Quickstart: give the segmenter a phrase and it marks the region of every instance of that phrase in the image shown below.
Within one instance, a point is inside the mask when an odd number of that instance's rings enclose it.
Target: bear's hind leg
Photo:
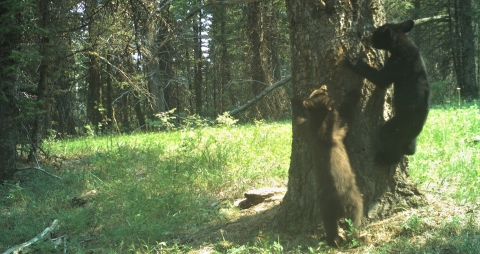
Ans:
[[[327,206],[324,212],[323,219],[323,225],[326,232],[326,240],[329,246],[337,247],[338,245],[336,241],[339,237],[338,222],[338,214],[336,214],[340,211],[335,211],[334,207],[329,207]]]
[[[351,220],[352,223],[347,223],[346,239],[350,242],[354,238],[358,238],[358,231],[361,224],[362,219],[363,215],[363,200],[359,190],[355,190],[350,192],[347,205],[345,206],[346,210],[346,218]],[[353,228],[349,227],[352,226]],[[357,188],[352,188],[355,189]]]

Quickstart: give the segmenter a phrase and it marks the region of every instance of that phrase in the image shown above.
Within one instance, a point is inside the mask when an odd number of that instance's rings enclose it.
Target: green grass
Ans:
[[[47,169],[61,176],[64,180],[52,178],[40,172],[28,172],[29,180],[22,182],[8,182],[0,188],[3,194],[0,204],[0,226],[2,233],[0,240],[0,251],[15,243],[21,243],[33,237],[32,232],[40,232],[55,219],[62,221],[61,232],[69,237],[70,251],[81,252],[84,248],[110,250],[121,252],[146,244],[167,241],[180,232],[187,232],[209,223],[215,223],[228,220],[229,216],[234,216],[235,209],[231,209],[234,199],[242,197],[244,191],[253,187],[272,186],[284,186],[288,171],[291,137],[289,123],[262,124],[245,126],[193,129],[170,132],[87,138],[82,138],[46,144],[46,150],[58,156],[67,158],[59,170]],[[72,206],[72,198],[92,190],[99,191],[91,204],[81,207]]]
[[[415,155],[409,157],[412,177],[418,183],[422,184],[423,189],[449,197],[453,198],[458,202],[477,202],[480,195],[480,110],[478,104],[467,104],[459,108],[457,105],[444,107],[434,107],[431,111],[425,127],[418,140],[419,144]]]
[[[45,150],[63,159],[43,166],[46,170],[62,177],[62,181],[38,171],[29,170],[17,173],[16,179],[0,185],[0,251],[30,239],[45,229],[56,219],[60,219],[60,226],[52,237],[68,237],[67,245],[69,253],[198,253],[201,249],[216,253],[282,253],[335,252],[317,240],[291,241],[285,236],[271,235],[267,232],[254,232],[249,243],[237,242],[228,235],[221,242],[208,242],[200,246],[179,241],[180,236],[210,226],[221,225],[240,217],[240,212],[232,206],[234,200],[242,197],[245,190],[264,186],[281,187],[286,185],[291,147],[291,124],[287,122],[227,127],[208,127],[156,133],[79,138],[45,143]],[[424,130],[419,138],[417,153],[409,157],[411,177],[427,192],[440,198],[451,199],[458,205],[472,206],[472,214],[462,214],[454,218],[443,218],[443,223],[431,223],[437,215],[431,212],[410,215],[395,225],[387,223],[381,227],[390,228],[398,235],[390,240],[358,248],[359,252],[390,253],[402,250],[406,253],[453,251],[453,253],[476,253],[480,245],[480,230],[473,215],[478,211],[480,184],[480,141],[475,141],[475,137],[480,134],[480,112],[478,104],[467,104],[460,107],[453,105],[432,108]],[[25,253],[52,253],[64,251],[62,245],[56,249],[50,241],[42,241],[28,248]],[[88,204],[82,206],[74,205],[71,199],[92,190],[99,191]]]

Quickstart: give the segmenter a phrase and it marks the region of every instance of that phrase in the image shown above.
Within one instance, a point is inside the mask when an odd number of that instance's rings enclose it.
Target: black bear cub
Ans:
[[[360,226],[363,213],[363,198],[357,186],[354,173],[352,171],[347,153],[344,145],[343,140],[347,132],[347,127],[339,121],[339,114],[334,107],[334,101],[330,97],[327,91],[327,88],[324,84],[320,89],[313,91],[309,98],[303,101],[297,100],[292,100],[293,111],[294,115],[299,116],[296,120],[297,124],[304,124],[307,129],[309,141],[311,145],[313,164],[315,172],[316,181],[320,186],[321,190],[319,200],[323,213],[323,223],[326,233],[327,239],[327,243],[332,246],[336,246],[336,240],[340,240],[339,236],[338,223],[340,219],[345,218],[351,219],[355,228]],[[346,238],[350,240],[351,236]]]
[[[362,60],[354,61],[347,61],[347,63],[354,71],[363,76],[373,83],[378,87],[385,88],[394,83],[393,105],[394,109],[394,117],[387,121],[380,131],[381,146],[379,151],[376,156],[377,161],[388,165],[398,163],[404,155],[414,155],[416,148],[416,138],[421,132],[426,121],[429,110],[430,86],[427,77],[426,69],[422,58],[416,46],[404,35],[414,27],[414,21],[408,20],[398,24],[386,24],[375,29],[370,39],[371,44],[374,48],[388,50],[390,55],[382,69],[378,70],[370,66]]]

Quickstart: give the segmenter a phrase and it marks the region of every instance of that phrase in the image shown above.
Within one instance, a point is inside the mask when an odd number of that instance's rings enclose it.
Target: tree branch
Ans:
[[[29,170],[37,170],[41,171],[46,174],[53,177],[57,178],[61,180],[62,180],[64,179],[54,174],[48,172],[40,167],[24,167],[22,168],[17,168],[16,171]]]
[[[42,239],[50,232],[55,229],[55,228],[58,224],[58,220],[56,219],[55,219],[50,227],[48,227],[41,233],[27,242],[24,243],[13,247],[2,253],[4,254],[17,253],[21,250]]]
[[[271,85],[264,90],[251,100],[249,101],[245,104],[229,112],[230,115],[233,115],[243,111],[261,99],[266,95],[271,92],[276,88],[285,84],[292,80],[292,76],[290,75],[284,79],[277,82]]]
[[[448,15],[438,15],[436,16],[435,16],[424,18],[414,20],[414,23],[416,27],[425,25],[426,24],[434,22],[446,22],[450,21],[450,16]]]

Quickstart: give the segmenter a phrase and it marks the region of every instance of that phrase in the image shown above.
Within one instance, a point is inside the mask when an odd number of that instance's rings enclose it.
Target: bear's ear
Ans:
[[[414,21],[412,20],[409,20],[405,21],[399,24],[399,30],[404,33],[406,33],[412,30],[414,26]]]
[[[387,26],[383,28],[382,32],[384,36],[387,36],[384,38],[390,38],[392,35],[392,31],[390,27]]]

